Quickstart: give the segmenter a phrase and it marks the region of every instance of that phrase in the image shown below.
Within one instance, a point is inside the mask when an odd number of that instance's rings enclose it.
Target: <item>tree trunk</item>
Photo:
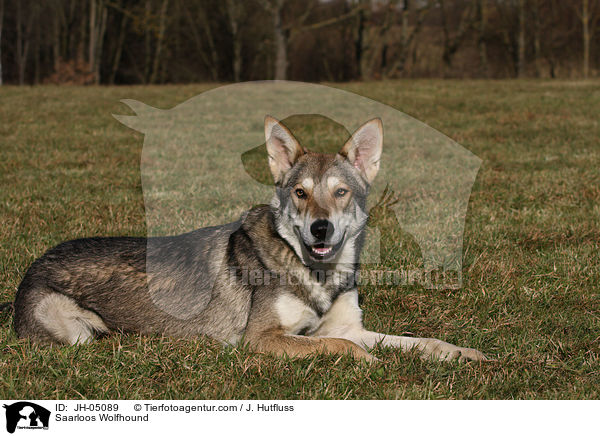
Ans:
[[[386,14],[381,28],[379,34],[380,38],[378,51],[380,58],[379,66],[380,66],[381,77],[386,77],[399,71],[403,71],[410,41],[409,28],[410,0],[405,0],[403,6],[401,17],[402,25],[401,29],[402,31],[400,56],[401,62],[395,64],[394,69],[390,69],[388,65],[388,55],[390,38],[389,33],[390,29],[392,28],[396,18],[396,11],[398,0],[391,0],[386,7],[389,9]]]
[[[52,47],[54,71],[58,71],[60,59],[60,20],[57,12],[54,21],[53,38],[53,42]]]
[[[208,70],[211,75],[211,79],[214,81],[219,81],[218,66],[218,54],[216,51],[209,20],[208,19],[202,5],[201,6],[196,17],[188,7],[189,3],[184,0],[180,0],[178,4],[183,9],[183,15],[187,18],[193,39],[195,43],[198,55]],[[204,29],[210,53],[210,57],[206,54],[201,37],[198,30],[199,28]]]
[[[410,4],[410,0],[404,0],[403,8],[402,13],[402,51],[406,50],[409,40],[409,28],[408,30],[409,22]]]
[[[41,53],[41,42],[40,27],[36,26],[35,30],[34,53],[33,60],[34,58],[34,70],[33,83],[37,86],[40,82],[40,77],[41,73],[40,68],[41,59],[40,61]]]
[[[233,41],[233,57],[232,64],[233,74],[233,78],[235,82],[239,82],[241,79],[242,55],[241,57],[241,42],[236,34]]]
[[[242,57],[241,56],[242,42],[240,36],[240,20],[242,13],[243,3],[235,0],[227,0],[226,3],[227,13],[229,20],[230,27],[232,38],[232,47],[233,51],[232,62],[232,70],[234,82],[239,82],[241,78]]]
[[[276,0],[276,4],[273,13],[273,24],[275,39],[276,54],[275,59],[275,80],[286,80],[287,76],[288,59],[287,56],[287,36],[283,28],[282,21],[283,0]]]
[[[22,65],[23,61],[22,60],[22,14],[21,7],[22,9],[21,1],[17,1],[16,12],[16,31],[17,35],[16,48],[16,57],[18,69],[18,75],[19,85],[23,85],[24,79],[24,74],[23,72],[24,68]]]
[[[262,3],[264,8],[272,14],[275,45],[275,80],[286,80],[287,76],[288,60],[288,41],[302,33],[307,31],[311,31],[333,25],[352,17],[361,10],[360,6],[351,10],[350,12],[312,24],[304,26],[303,23],[309,15],[312,7],[312,2],[309,3],[304,13],[297,19],[295,28],[284,27],[282,17],[285,0],[273,0],[275,1],[264,0]]]
[[[143,78],[144,76],[144,84],[147,84],[149,79],[150,74],[151,62],[151,15],[151,0],[146,0],[145,5],[145,48],[144,53],[145,57],[144,70]]]
[[[88,18],[85,11],[85,3],[82,3],[82,10],[80,14],[79,33],[78,38],[69,38],[69,27],[67,23],[65,23],[64,42],[63,48],[64,52],[64,59],[69,59],[69,54],[73,53],[78,62],[84,63],[86,59],[85,51],[86,52],[85,43],[87,39],[88,24],[87,19]]]
[[[541,43],[540,39],[541,25],[541,21],[539,11],[539,0],[533,0],[532,5],[533,31],[534,60],[535,71],[538,78],[542,76],[541,67]]]
[[[111,72],[109,79],[109,84],[114,84],[115,82],[116,74],[118,70],[122,54],[126,33],[126,27],[128,20],[127,14],[122,16],[121,26],[114,57]]]
[[[97,19],[96,17],[97,13],[96,0],[90,0],[89,25],[89,37],[88,56],[88,60],[90,72],[95,73],[95,63],[96,55],[95,51],[96,47],[96,23]]]
[[[440,12],[442,24],[444,46],[442,57],[445,69],[450,69],[452,66],[452,61],[454,56],[459,49],[465,38],[469,29],[478,18],[472,12],[478,7],[475,3],[478,1],[470,2],[463,12],[455,34],[452,38],[450,35],[450,25],[447,19],[445,5],[443,0],[439,0]]]
[[[487,0],[479,0],[478,5],[479,24],[478,35],[478,47],[479,51],[480,65],[481,72],[486,78],[488,75],[487,49],[486,38],[486,31],[488,14],[487,5]]]
[[[408,31],[408,17],[409,5],[408,1],[404,3],[403,15],[402,19],[403,23],[401,47],[400,53],[392,66],[388,70],[383,72],[383,75],[387,77],[394,77],[404,72],[406,65],[406,61],[410,53],[410,47],[412,43],[419,34],[424,20],[432,5],[432,1],[428,0],[428,1],[421,3],[421,7],[415,10],[416,14],[416,21],[413,27],[412,31]],[[385,24],[389,28],[393,24],[392,22]]]
[[[363,69],[363,59],[365,40],[365,18],[366,11],[362,10],[358,13],[357,22],[355,29],[354,37],[354,41],[355,63],[359,79],[364,80],[366,79],[365,75],[365,71]]]
[[[519,32],[518,35],[518,52],[517,75],[519,77],[523,77],[525,73],[525,0],[519,0],[518,9]]]
[[[2,44],[2,29],[3,25],[4,7],[4,0],[0,0],[0,85],[1,87],[3,83],[2,64],[2,50],[1,52]]]
[[[583,75],[584,79],[587,79],[589,75],[589,68],[590,46],[590,41],[591,37],[590,33],[589,24],[590,19],[589,12],[589,0],[583,0],[582,9],[581,19],[583,28]]]
[[[163,44],[166,27],[166,21],[168,5],[168,0],[163,0],[160,13],[160,20],[158,38],[157,36],[156,50],[152,69],[152,73],[150,79],[150,83],[153,84],[156,82],[158,75]]]
[[[213,80],[218,81],[219,79],[219,55],[218,51],[212,31],[211,26],[211,20],[209,20],[206,11],[202,8],[199,19],[202,24],[202,28],[204,29],[207,41],[210,54],[210,63],[211,73]],[[202,5],[201,8],[207,7]]]
[[[90,0],[89,40],[88,57],[90,71],[93,75],[95,84],[99,84],[101,79],[100,74],[104,37],[106,29],[107,19],[107,14],[108,12],[106,6],[102,0]]]
[[[22,2],[18,0],[17,5],[16,19],[17,35],[17,55],[18,77],[19,85],[23,85],[25,81],[25,72],[30,42],[30,35],[35,13],[30,10],[29,16],[29,20],[23,32]],[[30,5],[30,7],[36,7],[31,5]]]
[[[104,38],[105,33],[106,29],[107,19],[107,14],[108,12],[104,4],[102,8],[101,18],[98,26],[96,39],[97,45],[95,51],[96,58],[94,62],[95,67],[94,70],[94,74],[95,84],[100,84],[101,78],[101,69],[100,71],[102,57]]]

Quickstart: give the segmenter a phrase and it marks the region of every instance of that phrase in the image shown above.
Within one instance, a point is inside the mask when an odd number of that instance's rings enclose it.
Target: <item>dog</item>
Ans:
[[[367,221],[366,202],[370,187],[379,170],[383,143],[383,126],[379,118],[368,121],[355,131],[336,154],[314,153],[302,147],[288,128],[273,117],[266,115],[264,125],[269,168],[275,183],[275,193],[270,204],[256,207],[245,213],[238,223],[200,229],[177,236],[147,238],[117,237],[80,239],[63,243],[50,250],[32,264],[19,286],[14,304],[14,326],[17,336],[39,342],[80,345],[106,333],[118,331],[181,337],[204,335],[229,344],[243,343],[256,352],[302,357],[315,353],[350,354],[356,358],[372,361],[377,359],[368,350],[379,344],[406,351],[416,349],[425,357],[443,360],[486,360],[485,356],[475,349],[459,347],[437,339],[397,336],[369,331],[363,327],[356,280]],[[186,316],[177,316],[163,308],[169,303],[186,309]],[[145,267],[151,262],[153,267],[151,272]]]

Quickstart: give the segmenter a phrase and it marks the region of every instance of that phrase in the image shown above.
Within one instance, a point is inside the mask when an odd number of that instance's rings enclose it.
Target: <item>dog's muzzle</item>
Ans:
[[[345,235],[341,238],[339,242],[335,244],[328,243],[328,242],[334,233],[335,229],[334,225],[329,221],[324,219],[320,219],[313,222],[310,227],[310,232],[315,241],[311,243],[307,243],[304,238],[301,238],[306,249],[311,258],[318,261],[328,260],[334,257],[335,255],[343,245],[345,240]]]

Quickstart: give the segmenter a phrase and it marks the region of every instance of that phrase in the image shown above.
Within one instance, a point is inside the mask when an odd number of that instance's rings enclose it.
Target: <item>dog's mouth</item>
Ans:
[[[321,261],[330,259],[334,257],[343,245],[345,240],[345,235],[340,241],[340,242],[334,245],[324,244],[326,243],[320,243],[312,245],[309,245],[303,242],[305,247],[309,254],[313,259]]]

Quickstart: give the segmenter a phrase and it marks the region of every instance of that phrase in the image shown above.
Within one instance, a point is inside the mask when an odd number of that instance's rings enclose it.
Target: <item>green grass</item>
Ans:
[[[362,289],[366,327],[378,331],[437,337],[460,345],[478,348],[498,361],[486,364],[439,363],[420,360],[417,356],[384,349],[374,350],[381,362],[366,367],[346,357],[319,356],[294,360],[255,355],[242,348],[225,348],[205,338],[192,341],[118,334],[82,347],[41,347],[16,338],[8,315],[2,317],[0,327],[0,398],[30,398],[299,399],[428,399],[599,398],[600,370],[599,224],[600,218],[600,82],[528,81],[420,81],[345,84],[341,87],[396,107],[450,136],[484,160],[470,200],[465,236],[463,288],[455,291],[426,290],[418,285]],[[143,136],[114,121],[110,113],[129,113],[118,99],[131,98],[166,109],[209,88],[202,85],[184,86],[99,88],[53,87],[1,87],[0,97],[0,301],[11,300],[29,264],[45,250],[64,240],[95,235],[145,235],[144,214],[139,168]]]

